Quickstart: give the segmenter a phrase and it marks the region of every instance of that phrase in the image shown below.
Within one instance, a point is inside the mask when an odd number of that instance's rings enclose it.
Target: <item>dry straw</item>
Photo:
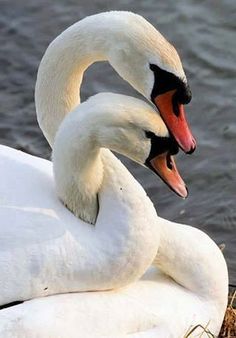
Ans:
[[[228,305],[224,319],[220,333],[218,337],[219,338],[236,338],[236,291],[235,291],[229,295],[229,298]],[[201,325],[197,325],[194,327],[189,329],[184,338],[197,337],[201,338],[202,337],[216,338],[210,331],[208,328],[209,322],[205,327]],[[193,334],[196,333],[197,335]]]
[[[224,320],[220,333],[219,338],[236,338],[236,291],[235,291],[229,295],[229,303],[226,312]]]

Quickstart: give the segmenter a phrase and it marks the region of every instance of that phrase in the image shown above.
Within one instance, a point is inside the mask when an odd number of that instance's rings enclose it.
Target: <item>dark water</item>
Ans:
[[[143,185],[154,202],[160,215],[174,221],[178,221],[193,225],[202,229],[213,237],[217,243],[226,243],[225,254],[229,266],[231,283],[236,283],[236,202],[236,114],[235,109],[236,87],[236,0],[218,0],[206,1],[188,0],[170,1],[145,0],[139,1],[132,0],[104,1],[64,0],[55,2],[31,0],[27,1],[0,1],[0,142],[25,151],[48,158],[50,154],[50,150],[36,123],[33,93],[38,64],[49,42],[65,28],[79,19],[94,13],[112,9],[130,10],[141,14],[159,29],[177,48],[182,58],[193,93],[193,99],[187,108],[189,120],[198,142],[198,150],[191,156],[180,154],[178,158],[178,165],[190,191],[190,197],[185,201],[178,198],[159,180],[148,171],[126,161],[130,169]],[[93,65],[86,74],[82,92],[82,99],[101,91],[112,91],[137,96],[135,92],[115,74],[109,64]]]

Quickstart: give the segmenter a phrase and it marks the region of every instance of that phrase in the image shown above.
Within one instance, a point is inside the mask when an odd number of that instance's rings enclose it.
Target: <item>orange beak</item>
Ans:
[[[176,90],[172,90],[165,93],[158,95],[154,100],[154,102],[160,112],[160,114],[170,132],[173,136],[180,147],[183,151],[189,154],[195,151],[196,146],[196,142],[189,128],[185,115],[184,106],[178,102],[174,102],[174,95],[176,92]]]
[[[179,173],[174,160],[173,156],[171,156],[169,152],[168,152],[158,155],[149,162],[148,165],[150,169],[160,176],[160,177],[176,194],[185,199],[188,195],[188,191],[186,186]]]

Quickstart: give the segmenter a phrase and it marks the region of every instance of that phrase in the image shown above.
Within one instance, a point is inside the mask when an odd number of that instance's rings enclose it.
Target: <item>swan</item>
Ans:
[[[1,196],[5,197],[1,200],[0,217],[1,221],[0,232],[0,305],[22,300],[59,293],[94,290],[104,290],[121,287],[140,278],[154,260],[159,242],[159,232],[156,220],[156,212],[151,202],[142,188],[131,175],[108,149],[118,152],[155,171],[176,193],[185,198],[188,194],[185,185],[178,173],[171,155],[178,151],[178,147],[169,134],[162,119],[150,105],[134,98],[116,94],[103,93],[95,96],[80,105],[65,117],[56,135],[53,150],[53,174],[51,162],[36,158],[9,148],[1,147],[1,175],[5,178],[0,187]]]
[[[120,76],[151,102],[155,104],[168,128],[181,148],[187,153],[192,153],[196,147],[196,143],[185,118],[184,105],[191,100],[191,92],[178,54],[173,46],[148,22],[142,17],[131,12],[119,11],[111,11],[89,16],[71,26],[59,35],[48,47],[41,61],[38,72],[35,91],[35,101],[38,122],[48,142],[52,146],[59,126],[67,113],[73,110],[80,102],[80,88],[84,71],[94,62],[107,60]]]
[[[1,171],[5,178],[0,190],[4,192],[0,210],[0,218],[8,223],[1,222],[0,231],[0,278],[1,304],[34,298],[19,305],[0,309],[0,338],[7,338],[98,338],[151,337],[181,338],[196,325],[201,324],[217,336],[221,326],[227,303],[228,278],[226,264],[220,249],[204,232],[190,226],[170,222],[157,216],[152,204],[141,187],[122,164],[106,147],[118,152],[153,170],[181,197],[187,197],[186,187],[178,173],[172,155],[179,150],[160,117],[147,103],[134,98],[116,94],[104,93],[94,96],[80,105],[63,119],[55,138],[53,152],[53,169],[51,162],[2,146],[0,150],[2,160]],[[74,214],[93,223],[96,218],[96,227],[78,219]],[[200,328],[190,336],[197,337],[201,332]],[[76,292],[74,291],[101,290],[98,292]],[[64,204],[66,209],[57,198],[55,190]],[[91,204],[86,195],[89,190]],[[85,195],[85,206],[81,195]],[[79,206],[82,200],[82,211]],[[73,202],[79,200],[78,205]]]

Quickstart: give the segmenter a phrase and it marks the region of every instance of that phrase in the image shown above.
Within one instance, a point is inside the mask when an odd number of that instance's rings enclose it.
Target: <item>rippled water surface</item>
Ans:
[[[236,202],[236,114],[235,109],[236,87],[236,0],[226,0],[198,1],[194,0],[162,1],[153,0],[131,1],[123,0],[113,1],[114,5],[104,0],[95,1],[73,0],[53,2],[31,0],[27,1],[2,1],[0,6],[0,143],[8,145],[46,158],[50,157],[50,150],[39,129],[36,122],[33,93],[38,64],[49,42],[67,26],[88,15],[111,9],[131,10],[142,15],[161,31],[177,48],[182,58],[193,94],[193,99],[187,108],[189,120],[198,142],[198,150],[191,156],[180,154],[177,159],[179,168],[189,188],[190,196],[186,201],[179,199],[159,180],[148,171],[125,160],[129,168],[145,188],[155,204],[159,214],[171,220],[183,222],[200,228],[212,236],[218,244],[226,243],[225,254],[229,266],[231,283],[236,283]],[[82,99],[101,91],[112,91],[137,96],[133,90],[117,76],[108,64],[93,65],[86,73],[82,90]]]

